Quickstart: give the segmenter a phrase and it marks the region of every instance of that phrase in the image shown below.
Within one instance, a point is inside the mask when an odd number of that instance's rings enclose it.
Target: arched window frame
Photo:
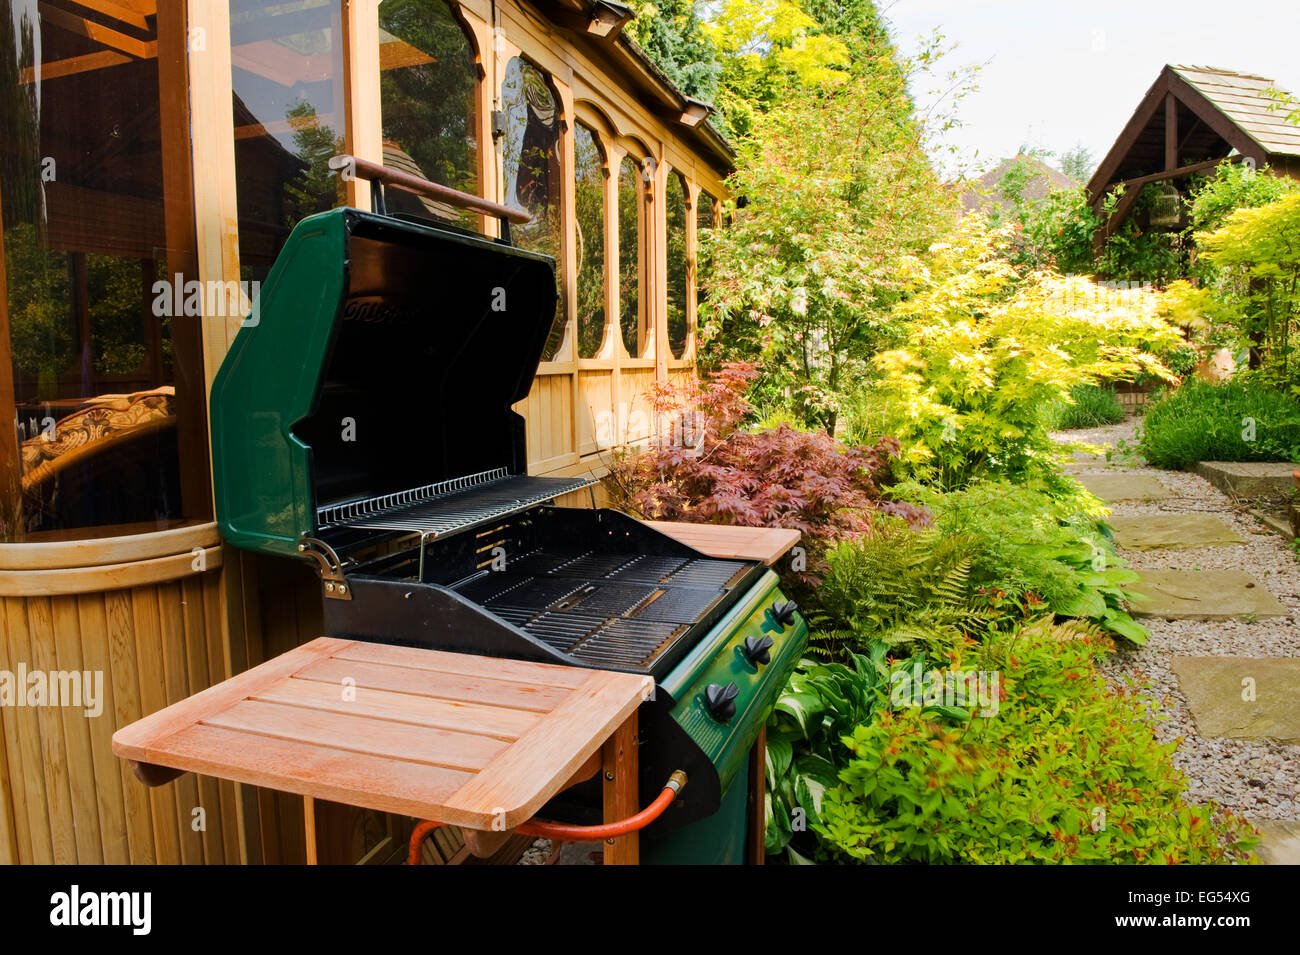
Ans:
[[[603,282],[605,322],[600,344],[593,356],[583,356],[578,350],[577,359],[584,367],[594,367],[593,363],[607,365],[619,355],[618,346],[620,331],[617,319],[618,306],[617,271],[610,266],[617,261],[618,250],[616,228],[617,204],[617,187],[616,166],[614,160],[616,136],[613,125],[604,112],[586,100],[577,100],[574,105],[575,121],[573,134],[576,142],[576,128],[579,123],[590,133],[600,156],[603,185],[602,207],[604,250],[604,271]],[[576,185],[576,149],[575,145],[574,180]],[[576,196],[574,220],[576,226]],[[575,324],[577,319],[575,299]]]
[[[424,0],[428,4],[439,3],[445,6],[464,35],[475,71],[475,84],[473,125],[476,141],[476,178],[473,191],[476,195],[487,197],[485,187],[491,170],[490,101],[486,96],[485,81],[487,73],[482,54],[487,25],[478,20],[463,6],[455,0]],[[382,105],[382,93],[379,79],[382,67],[378,21],[382,0],[374,1],[374,58],[372,64],[375,70],[375,111],[378,141],[378,151],[374,161],[383,162]],[[363,189],[349,196],[349,204],[365,203],[360,208],[369,208],[369,184],[362,183]],[[485,234],[496,219],[478,214],[474,228]],[[353,131],[359,124],[349,122],[349,143],[354,141]],[[357,143],[352,147],[360,156],[363,152]],[[351,80],[357,70],[345,70]]]
[[[630,362],[655,362],[661,350],[659,339],[662,324],[659,319],[658,294],[659,284],[656,280],[656,250],[663,234],[661,219],[662,201],[656,202],[657,194],[661,189],[660,181],[664,170],[651,149],[638,139],[629,137],[619,139],[611,159],[615,189],[615,201],[621,202],[621,179],[624,159],[628,159],[640,174],[637,180],[638,202],[640,206],[639,231],[637,236],[639,289],[638,294],[638,353],[633,355],[622,338],[623,318],[621,306],[621,280],[617,285],[615,292],[617,324],[616,347],[624,360]],[[622,208],[616,205],[612,220],[617,237],[618,263],[626,240],[621,227]]]
[[[556,214],[560,221],[556,262],[563,313],[563,333],[554,354],[540,363],[538,374],[550,374],[561,368],[574,368],[577,354],[576,329],[576,311],[575,252],[570,227],[574,214],[574,158],[573,125],[574,110],[571,89],[559,79],[554,67],[506,41],[497,44],[498,70],[496,81],[494,108],[504,109],[504,88],[509,72],[509,65],[516,59],[529,65],[544,77],[554,98],[556,107],[559,194]],[[494,137],[498,186],[502,191],[500,202],[510,205],[509,197],[504,194],[505,137]]]

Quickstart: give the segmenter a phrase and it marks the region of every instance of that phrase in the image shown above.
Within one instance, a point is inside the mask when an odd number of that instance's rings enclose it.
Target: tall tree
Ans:
[[[716,46],[704,31],[696,0],[657,0],[633,5],[637,15],[626,29],[631,38],[648,54],[683,93],[711,103],[717,99],[722,68]]]

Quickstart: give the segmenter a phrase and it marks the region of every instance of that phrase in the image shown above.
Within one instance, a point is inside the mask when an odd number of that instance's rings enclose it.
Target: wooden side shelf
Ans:
[[[654,691],[650,677],[325,638],[319,638],[117,731],[113,738],[113,752],[132,763],[138,777],[155,786],[188,771],[297,794],[499,834],[523,824],[572,778],[599,759],[617,760],[617,793],[606,792],[606,809],[622,812],[637,799],[635,747],[625,745],[626,727],[635,727],[636,707]]]
[[[646,525],[670,536],[712,557],[760,561],[770,567],[797,544],[801,536],[800,532],[792,529],[655,521],[644,521]]]

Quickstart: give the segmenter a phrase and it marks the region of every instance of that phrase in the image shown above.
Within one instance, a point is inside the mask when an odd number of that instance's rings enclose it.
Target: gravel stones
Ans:
[[[1199,475],[1146,468],[1134,455],[1113,454],[1111,467],[1102,456],[1080,462],[1068,472],[1074,475],[1119,471],[1152,477],[1173,495],[1163,500],[1118,502],[1112,505],[1114,515],[1165,514],[1205,514],[1215,516],[1236,532],[1242,543],[1189,550],[1122,551],[1123,558],[1139,573],[1147,569],[1229,570],[1245,573],[1265,587],[1287,611],[1288,616],[1274,619],[1209,621],[1152,617],[1142,621],[1152,635],[1144,648],[1123,648],[1102,668],[1113,681],[1126,681],[1135,675],[1148,682],[1154,699],[1155,733],[1161,741],[1179,741],[1172,761],[1187,775],[1189,785],[1184,798],[1197,804],[1212,800],[1228,808],[1264,820],[1300,820],[1300,747],[1273,740],[1201,736],[1171,665],[1174,656],[1300,658],[1300,563],[1282,540]],[[1135,440],[1135,421],[1119,425],[1060,434],[1059,439],[1119,447],[1120,440],[1131,447]]]

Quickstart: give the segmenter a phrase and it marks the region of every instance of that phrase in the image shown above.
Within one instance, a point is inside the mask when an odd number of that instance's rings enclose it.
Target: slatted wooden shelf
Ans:
[[[319,638],[117,731],[112,740],[115,754],[138,765],[140,777],[157,783],[186,770],[287,792],[486,831],[510,830],[529,819],[596,754],[654,690],[649,677],[326,638]]]
[[[801,533],[792,529],[654,521],[646,521],[647,526],[671,536],[711,557],[726,559],[755,560],[771,567],[800,541]]]

